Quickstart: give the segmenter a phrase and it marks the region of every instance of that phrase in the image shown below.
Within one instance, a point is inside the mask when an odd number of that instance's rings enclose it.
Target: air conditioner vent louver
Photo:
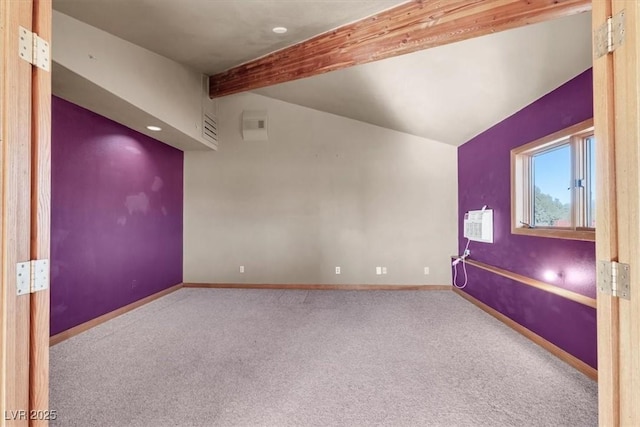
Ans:
[[[218,130],[217,121],[215,117],[211,115],[205,113],[203,116],[203,127],[202,125],[203,133],[203,138],[215,144],[219,143],[218,142]]]

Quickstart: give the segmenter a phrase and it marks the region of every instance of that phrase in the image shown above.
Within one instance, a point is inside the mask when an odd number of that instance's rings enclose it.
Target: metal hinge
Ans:
[[[608,17],[605,23],[596,29],[594,31],[594,38],[593,42],[595,58],[599,58],[607,54],[612,52],[623,43],[625,32],[625,11],[623,10],[611,17]]]
[[[47,289],[49,288],[50,278],[49,260],[45,259],[43,260],[34,260],[17,264],[17,295],[28,294]]]
[[[21,26],[19,28],[19,56],[26,61],[46,71],[50,71],[50,50],[49,43],[45,40],[41,38],[36,34]]]
[[[629,300],[630,298],[630,266],[627,264],[620,263],[613,261],[598,261],[598,286],[601,293]]]

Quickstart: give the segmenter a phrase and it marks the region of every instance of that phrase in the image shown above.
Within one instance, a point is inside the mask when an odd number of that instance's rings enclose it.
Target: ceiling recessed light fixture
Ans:
[[[153,131],[160,131],[163,129],[157,126],[154,126],[150,125],[146,127],[148,128],[146,129]]]
[[[287,32],[288,31],[286,27],[278,26],[272,29],[273,32],[277,34],[283,34]]]

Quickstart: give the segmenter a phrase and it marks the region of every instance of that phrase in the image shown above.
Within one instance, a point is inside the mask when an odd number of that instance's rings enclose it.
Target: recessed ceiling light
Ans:
[[[283,34],[287,32],[288,31],[286,27],[278,26],[272,29],[273,32],[277,34]]]
[[[156,126],[149,125],[151,126],[147,126],[147,129],[153,131],[161,131],[162,129],[160,127]]]

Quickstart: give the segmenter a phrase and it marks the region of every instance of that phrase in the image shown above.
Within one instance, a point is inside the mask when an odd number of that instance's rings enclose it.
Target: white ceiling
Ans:
[[[143,0],[53,0],[53,6],[56,10],[183,64],[205,74],[213,74],[287,46],[402,3],[407,0]],[[272,27],[285,26],[288,30],[287,34],[279,35],[272,32]]]
[[[591,14],[583,14],[507,31],[367,64],[257,90],[260,94],[415,135],[455,145],[460,145],[577,75],[591,66]]]
[[[590,17],[588,13],[512,30],[257,90],[261,94],[297,104],[458,146],[591,66]],[[373,1],[345,0],[180,0],[54,0],[54,9],[207,74],[218,72],[349,22],[365,17],[403,2],[390,0]],[[283,37],[272,33],[270,29],[280,24],[290,29]]]

